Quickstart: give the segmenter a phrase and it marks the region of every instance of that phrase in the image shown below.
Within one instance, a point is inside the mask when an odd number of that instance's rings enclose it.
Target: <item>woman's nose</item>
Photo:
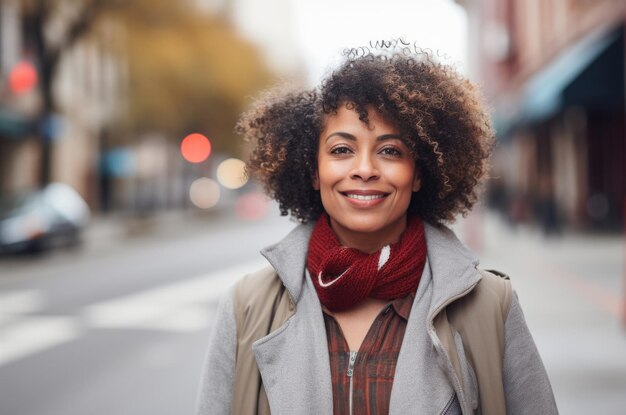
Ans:
[[[361,180],[365,182],[379,178],[379,171],[374,159],[369,155],[361,154],[354,158],[354,163],[352,171],[350,176],[353,179]]]

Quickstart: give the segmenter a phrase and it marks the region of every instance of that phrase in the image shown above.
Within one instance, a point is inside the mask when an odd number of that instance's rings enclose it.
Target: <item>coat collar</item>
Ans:
[[[254,343],[253,348],[270,405],[271,410],[280,413],[306,413],[332,414],[332,388],[324,322],[320,304],[312,283],[305,270],[309,241],[313,225],[299,225],[280,242],[265,249],[261,252],[275,269],[295,304],[297,312],[280,328]],[[422,413],[439,412],[454,395],[454,370],[433,329],[424,330],[424,320],[429,320],[428,327],[432,327],[433,320],[445,305],[464,295],[480,280],[480,275],[475,269],[478,262],[474,255],[458,240],[452,231],[442,226],[437,227],[426,224],[427,262],[409,319],[396,371],[390,405],[390,414],[411,413],[411,406],[422,408]],[[416,393],[414,379],[427,378],[429,382]],[[292,382],[294,378],[300,378],[303,382]],[[415,347],[403,347],[405,343]]]
[[[427,253],[432,273],[433,295],[429,312],[429,316],[432,320],[443,306],[461,295],[477,284],[481,277],[476,268],[479,262],[475,254],[468,249],[463,244],[450,229],[442,225],[437,227],[429,225],[425,227],[427,247]]]
[[[304,282],[304,270],[306,267],[309,239],[313,230],[313,224],[304,224],[296,227],[284,238],[280,241],[261,250],[261,254],[265,257],[274,268],[289,293],[295,305],[297,304],[301,295]]]
[[[462,244],[450,229],[442,225],[436,226],[425,223],[425,234],[427,245],[427,255],[433,275],[433,294],[429,316],[433,317],[442,306],[474,285],[480,280],[480,275],[475,271],[478,261],[475,255]],[[292,299],[297,304],[300,298],[304,281],[304,270],[306,266],[309,240],[313,229],[313,224],[298,225],[281,241],[262,250],[262,254],[276,270]]]

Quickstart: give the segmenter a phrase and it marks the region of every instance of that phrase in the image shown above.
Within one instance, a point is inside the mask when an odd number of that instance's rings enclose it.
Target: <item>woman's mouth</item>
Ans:
[[[349,198],[359,200],[368,200],[381,199],[385,197],[385,195],[384,194],[370,195],[366,195],[356,194],[346,193],[348,194],[344,194]]]
[[[341,192],[346,198],[348,202],[357,207],[369,207],[374,206],[382,202],[388,195],[388,193],[367,191],[347,191],[345,192]]]

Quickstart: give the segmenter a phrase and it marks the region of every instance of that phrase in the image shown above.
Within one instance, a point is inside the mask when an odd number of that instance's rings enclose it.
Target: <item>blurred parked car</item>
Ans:
[[[5,197],[0,197],[0,253],[31,252],[40,252],[57,246],[70,245],[75,245],[79,243],[82,230],[88,223],[90,216],[89,207],[77,192],[67,185],[60,183],[53,183],[39,190],[16,194]]]

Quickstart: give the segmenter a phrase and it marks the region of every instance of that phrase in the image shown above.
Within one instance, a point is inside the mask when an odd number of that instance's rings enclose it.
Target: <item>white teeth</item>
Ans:
[[[351,194],[347,194],[347,197],[358,200],[362,200],[366,201],[369,200],[380,199],[384,197],[384,195],[383,194],[375,195],[363,195]]]

